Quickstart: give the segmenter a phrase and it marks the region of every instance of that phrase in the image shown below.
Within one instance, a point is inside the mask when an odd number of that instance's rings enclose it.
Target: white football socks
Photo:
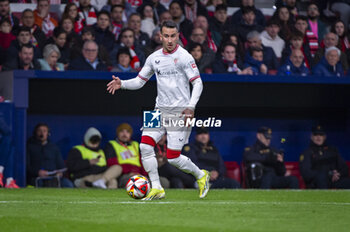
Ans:
[[[155,156],[154,148],[151,146],[147,144],[143,144],[143,142],[140,146],[141,151],[142,155],[142,163],[145,170],[148,174],[150,181],[152,185],[152,188],[161,189],[162,189],[158,172],[158,165],[157,160]]]
[[[168,159],[168,162],[172,165],[187,173],[189,173],[193,175],[198,179],[202,178],[205,174],[202,170],[201,170],[187,157],[181,154],[179,157],[172,159]]]

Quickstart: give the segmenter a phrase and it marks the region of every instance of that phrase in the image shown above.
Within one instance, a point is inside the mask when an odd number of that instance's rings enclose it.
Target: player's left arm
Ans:
[[[184,109],[183,113],[187,118],[193,118],[194,116],[194,110],[198,102],[201,95],[203,89],[203,85],[202,80],[201,80],[199,71],[192,56],[191,56],[189,60],[185,63],[184,72],[185,72],[187,77],[191,83],[193,87],[189,104],[185,110]]]

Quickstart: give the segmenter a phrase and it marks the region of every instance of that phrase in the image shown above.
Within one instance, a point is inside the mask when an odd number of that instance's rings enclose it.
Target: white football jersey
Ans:
[[[155,72],[157,82],[157,89],[156,108],[164,108],[187,107],[189,104],[191,96],[189,82],[201,77],[193,57],[185,49],[178,45],[171,53],[164,52],[163,48],[156,51],[147,58],[145,64],[140,72],[139,71],[138,77],[147,82]]]

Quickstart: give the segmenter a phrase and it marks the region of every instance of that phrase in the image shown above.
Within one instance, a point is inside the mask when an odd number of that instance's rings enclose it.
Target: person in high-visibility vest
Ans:
[[[141,161],[139,147],[139,143],[131,139],[133,131],[132,127],[127,123],[122,123],[117,127],[116,132],[116,136],[117,136],[115,140],[110,140],[106,145],[104,150],[106,155],[107,166],[112,166],[117,164],[122,167],[122,175],[119,179],[119,187],[124,187],[131,176],[139,174],[143,175],[147,175],[142,166]]]
[[[122,174],[122,169],[120,165],[113,165],[109,167],[107,165],[106,159],[104,151],[100,147],[102,137],[100,132],[96,128],[90,127],[86,132],[84,136],[84,144],[75,146],[71,149],[68,155],[67,162],[67,166],[76,187],[94,187],[106,189],[107,188],[117,188],[117,178]]]

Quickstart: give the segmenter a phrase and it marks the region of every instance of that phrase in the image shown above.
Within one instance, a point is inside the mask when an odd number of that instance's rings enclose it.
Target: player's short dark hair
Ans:
[[[122,8],[124,11],[125,7],[124,6],[120,4],[115,4],[117,5],[113,5],[111,8],[110,12],[114,12],[112,11],[116,8]]]
[[[101,15],[105,15],[108,16],[109,20],[111,18],[110,14],[111,13],[106,10],[100,10],[102,11],[98,12],[97,17],[98,19]]]
[[[168,21],[164,21],[161,26],[160,29],[161,33],[163,28],[163,27],[170,28],[176,28],[177,31],[179,31],[177,24],[173,21],[169,20]]]
[[[307,22],[308,20],[309,19],[305,16],[303,15],[299,15],[295,18],[295,22],[296,22],[300,20]]]

